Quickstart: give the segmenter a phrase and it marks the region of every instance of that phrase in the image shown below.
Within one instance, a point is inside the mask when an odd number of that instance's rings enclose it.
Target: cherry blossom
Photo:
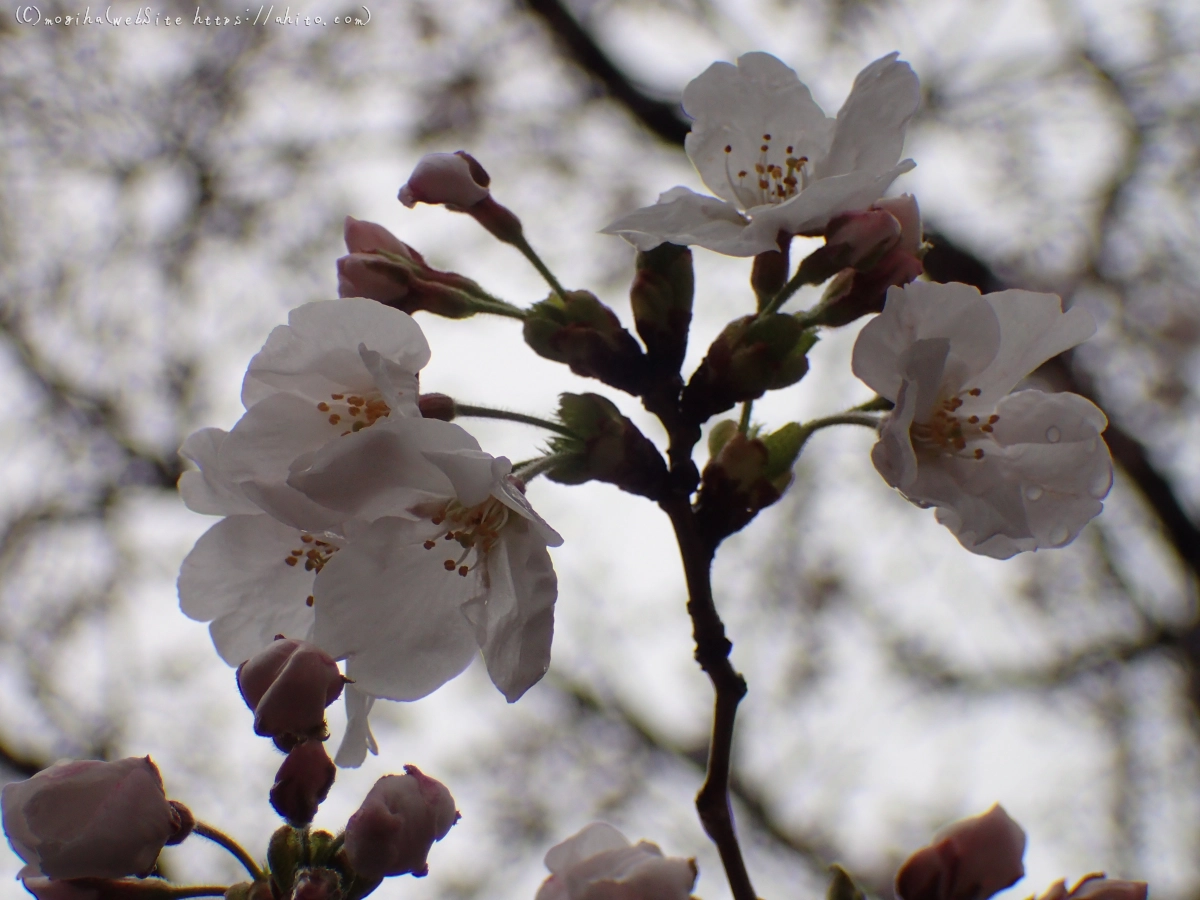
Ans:
[[[667,900],[687,900],[696,881],[697,869],[694,860],[676,857],[664,857],[658,845],[643,840],[634,845],[616,829],[605,823],[596,821],[554,847],[546,854],[545,864],[551,873],[537,893],[536,900]]]
[[[969,285],[916,282],[889,290],[884,311],[861,331],[853,352],[854,373],[896,406],[884,421],[871,458],[884,479],[919,507],[937,506],[937,517],[971,552],[1006,559],[1020,552],[1068,544],[1099,511],[1112,483],[1112,460],[1101,434],[1108,420],[1092,402],[1075,394],[1012,389],[1046,360],[1086,340],[1096,330],[1090,314],[1078,307],[1063,312],[1058,296],[1011,289],[983,296]]]
[[[480,451],[478,443],[458,425],[431,419],[395,418],[328,446],[294,471],[289,483],[313,500],[366,524],[356,528],[349,543],[330,560],[315,581],[313,641],[337,658],[346,658],[346,675],[356,683],[346,691],[350,724],[336,761],[341,765],[359,765],[373,742],[366,721],[371,699],[413,700],[425,696],[462,671],[480,649],[493,681],[511,703],[537,682],[548,669],[557,581],[547,549],[563,539],[538,516],[510,475],[511,463]]]
[[[918,81],[911,68],[893,53],[873,62],[860,73],[836,120],[825,115],[794,71],[769,54],[759,52],[742,55],[735,65],[716,62],[685,88],[683,108],[695,121],[684,145],[689,157],[715,198],[678,186],[660,195],[657,203],[624,216],[602,230],[623,237],[643,251],[665,242],[700,246],[731,256],[749,256],[778,249],[780,235],[818,234],[835,215],[867,207],[882,196],[894,179],[916,165],[909,159],[900,161],[906,127],[919,103]]]
[[[276,327],[250,363],[241,395],[247,411],[230,432],[208,427],[187,438],[180,453],[198,467],[180,477],[180,496],[193,511],[226,516],[201,537],[182,565],[178,584],[182,611],[192,618],[208,622],[215,646],[226,663],[237,666],[271,644],[276,634],[304,638],[311,630],[313,581],[324,565],[344,543],[344,516],[305,497],[285,482],[295,460],[388,417],[417,416],[417,372],[429,360],[429,346],[412,317],[368,299],[351,298],[306,304],[290,312],[288,325]]]

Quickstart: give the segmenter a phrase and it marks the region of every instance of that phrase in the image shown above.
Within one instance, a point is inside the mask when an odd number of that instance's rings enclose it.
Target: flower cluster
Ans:
[[[517,700],[548,668],[557,582],[547,549],[562,540],[532,509],[505,458],[491,457],[460,425],[421,417],[418,405],[418,373],[431,354],[421,329],[409,315],[366,298],[344,298],[296,308],[251,361],[241,390],[246,412],[229,433],[211,427],[191,435],[180,452],[198,466],[180,479],[180,493],[192,510],[225,516],[200,539],[182,565],[178,585],[183,612],[209,623],[213,640],[224,661],[237,666],[271,645],[277,635],[310,640],[334,658],[346,660],[348,729],[336,759],[340,765],[358,765],[374,744],[366,718],[374,699],[413,700],[426,695],[463,670],[481,649],[493,680],[509,700]]]

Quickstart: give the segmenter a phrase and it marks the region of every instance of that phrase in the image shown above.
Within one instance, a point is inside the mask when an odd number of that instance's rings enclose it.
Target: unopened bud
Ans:
[[[575,437],[555,436],[550,441],[552,453],[564,459],[546,474],[551,480],[566,484],[578,484],[590,480],[609,482],[628,492],[656,499],[662,496],[667,482],[667,467],[656,446],[608,399],[594,393],[580,394],[560,394],[559,419],[574,433]]]
[[[2,793],[3,829],[16,853],[27,863],[21,874],[25,879],[43,875],[55,879],[93,878],[108,879],[129,875],[146,876],[153,870],[162,847],[181,827],[180,815],[165,798],[161,775],[149,757],[113,761],[60,761],[27,780],[7,784]]]
[[[645,386],[646,358],[636,340],[621,324],[615,313],[588,291],[568,291],[561,297],[555,294],[533,306],[526,317],[523,331],[526,342],[538,355],[556,362],[566,363],[576,375],[593,378],[637,396]]]
[[[770,300],[774,296],[782,289],[788,280],[790,263],[789,261],[790,235],[779,250],[766,251],[755,256],[752,268],[750,281],[758,302],[758,310],[763,309]]]
[[[292,748],[277,773],[274,785],[270,792],[270,802],[276,812],[294,826],[303,826],[311,822],[321,802],[325,800],[335,780],[336,768],[320,741],[310,740],[299,744]]]
[[[650,364],[655,369],[672,374],[678,373],[686,353],[688,334],[692,317],[694,282],[691,251],[686,247],[665,243],[651,250],[637,253],[636,261],[637,271],[630,292],[632,310],[637,331],[646,346]]]
[[[454,399],[447,395],[439,393],[420,394],[418,401],[418,409],[422,417],[447,421],[453,421],[457,414],[457,406]]]
[[[933,843],[910,856],[901,867],[896,877],[895,890],[899,900],[984,900],[1016,882],[1024,875],[1022,860],[1026,839],[1022,828],[997,804],[984,814],[953,823],[936,834]]]
[[[492,299],[475,281],[455,273],[437,270],[427,264],[421,254],[401,241],[380,225],[347,217],[345,223],[345,241],[350,253],[337,261],[339,297],[365,297],[410,314],[423,310],[448,318],[466,318],[480,311],[480,303]]]
[[[23,879],[23,887],[38,900],[99,900],[101,892],[91,883],[93,879],[73,880],[54,879],[38,876]]]
[[[267,860],[273,891],[276,897],[289,894],[293,886],[299,869],[307,863],[305,843],[302,830],[284,824],[273,833],[268,843]]]
[[[243,882],[232,885],[226,891],[224,896],[225,900],[275,900],[269,882],[264,880],[253,882]]]
[[[792,315],[774,314],[766,317],[747,316],[731,322],[714,341],[701,364],[693,374],[682,395],[683,409],[690,420],[699,423],[714,415],[729,409],[736,403],[759,398],[767,391],[786,387],[799,381],[808,371],[807,353],[816,341],[815,335]]]
[[[452,153],[439,153],[427,154],[420,159],[406,184],[400,188],[398,198],[407,208],[412,208],[418,203],[444,205],[456,211],[464,211],[489,196],[488,186],[491,180],[483,168],[473,157],[463,151]]]
[[[873,208],[888,212],[897,220],[901,228],[901,236],[896,249],[913,256],[923,256],[925,249],[922,218],[915,196],[908,194],[903,194],[898,196],[879,200],[873,204]]]
[[[695,511],[701,532],[714,544],[744,527],[762,509],[776,502],[791,482],[791,470],[802,443],[800,425],[792,423],[769,435],[742,434],[734,423],[721,422],[710,434],[710,447],[720,446],[704,469]]]
[[[359,879],[368,882],[403,874],[424,875],[428,873],[427,856],[434,842],[443,838],[459,817],[453,798],[444,785],[420,772],[415,766],[407,765],[404,775],[389,775],[379,779],[369,792],[362,805],[350,818],[346,826],[344,847],[349,861]]]
[[[255,731],[258,735],[273,737],[281,748],[286,750],[306,739],[324,740],[328,736],[324,709],[339,697],[346,681],[331,656],[313,644],[279,635],[271,645],[239,667],[236,674],[238,686],[246,703],[255,714]]]

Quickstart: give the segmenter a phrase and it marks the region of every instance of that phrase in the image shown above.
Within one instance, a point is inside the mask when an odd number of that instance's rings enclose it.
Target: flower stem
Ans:
[[[513,467],[512,474],[526,483],[539,475],[543,474],[565,459],[570,454],[549,454],[543,456],[524,461]]]
[[[572,431],[559,423],[526,414],[505,410],[465,404],[455,404],[456,415],[462,416],[497,419],[517,422],[543,428],[568,437],[577,437]]]
[[[516,240],[511,242],[526,258],[542,276],[556,294],[560,297],[565,297],[565,290],[557,279],[522,235]]]
[[[742,410],[738,427],[738,431],[743,435],[747,434],[750,426],[753,401],[745,401],[742,406]]]
[[[490,296],[486,299],[477,299],[478,311],[485,313],[522,320],[526,319],[526,311],[505,301]]]
[[[801,425],[801,432],[800,447],[802,448],[812,434],[821,429],[838,425],[858,425],[878,429],[881,418],[857,411],[862,407],[846,412],[812,420]]]
[[[205,823],[197,821],[193,830],[195,834],[199,835],[221,846],[233,855],[247,870],[254,880],[260,880],[264,878],[264,874],[249,853],[230,837],[217,829]]]
[[[705,780],[696,798],[696,806],[704,829],[717,847],[735,900],[756,900],[756,895],[743,859],[735,828],[730,801],[731,752],[737,706],[748,689],[745,680],[733,667],[728,657],[732,647],[714,603],[711,584],[711,565],[715,550],[702,536],[686,493],[675,491],[659,503],[672,522],[680,550],[688,592],[687,609],[693,624],[693,637],[696,645],[695,658],[712,682],[715,693],[713,724]]]

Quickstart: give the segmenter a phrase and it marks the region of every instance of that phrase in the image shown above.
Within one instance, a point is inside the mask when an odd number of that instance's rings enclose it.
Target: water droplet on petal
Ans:
[[[1025,493],[1026,498],[1031,501],[1037,501],[1043,496],[1044,492],[1043,488],[1039,486],[1034,485],[1026,488]]]
[[[1051,544],[1056,546],[1064,543],[1067,539],[1069,535],[1069,529],[1064,525],[1058,525],[1053,528],[1049,535]]]
[[[1110,489],[1112,484],[1112,473],[1107,468],[1094,475],[1089,485],[1089,494],[1096,499],[1100,499],[1106,496]]]
[[[1049,443],[1056,443],[1060,441],[1062,435],[1060,429],[1055,426],[1050,426],[1045,433],[1046,439]]]

